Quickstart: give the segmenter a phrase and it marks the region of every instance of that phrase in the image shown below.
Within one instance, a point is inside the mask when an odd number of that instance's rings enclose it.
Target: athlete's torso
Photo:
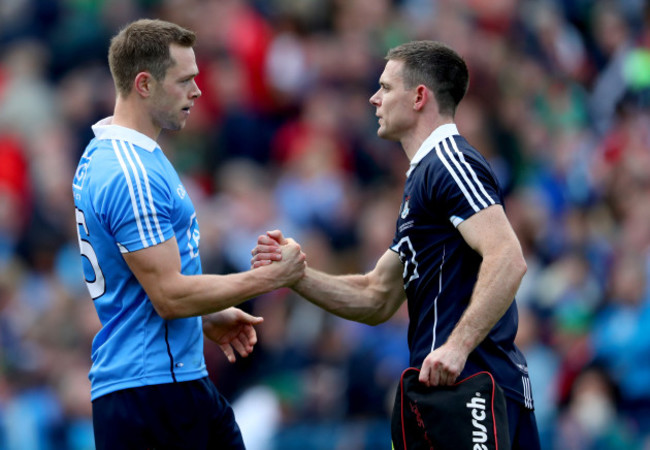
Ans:
[[[85,279],[102,325],[93,342],[92,355],[93,364],[90,373],[93,399],[110,392],[131,387],[197,379],[207,375],[203,352],[201,317],[165,321],[157,314],[146,294],[125,263],[122,253],[137,251],[163,242],[175,237],[178,243],[183,275],[201,274],[201,265],[198,251],[199,231],[194,208],[174,168],[154,141],[133,130],[101,122],[93,128],[96,138],[91,141],[80,160],[73,183],[74,200]]]
[[[419,367],[430,352],[444,343],[468,305],[476,280],[482,258],[466,244],[456,227],[476,212],[495,204],[503,204],[496,178],[484,158],[459,135],[454,125],[446,125],[439,128],[427,139],[414,159],[406,182],[392,250],[398,253],[405,266],[404,277],[410,320],[408,336],[412,367]],[[517,308],[514,302],[481,344],[470,355],[460,379],[482,370],[489,370],[508,395],[533,408],[525,359],[514,343],[518,325]]]

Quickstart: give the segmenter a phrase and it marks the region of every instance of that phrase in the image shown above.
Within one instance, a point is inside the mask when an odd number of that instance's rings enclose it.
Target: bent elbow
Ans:
[[[162,319],[167,320],[173,320],[177,317],[173,309],[167,305],[163,302],[155,302],[152,300],[152,304],[156,312]]]
[[[364,324],[372,326],[376,326],[386,322],[390,317],[391,316],[379,315],[376,315],[369,317],[362,321]]]
[[[507,271],[507,275],[512,278],[521,281],[528,270],[527,263],[519,246],[510,246],[501,253],[500,262],[498,259],[493,261],[494,263],[499,264]]]
[[[386,322],[391,319],[406,299],[406,295],[402,283],[401,278],[391,289],[376,292],[371,303],[373,306],[363,321],[363,323],[373,326],[379,325]]]
[[[366,324],[372,326],[376,326],[386,322],[392,318],[399,306],[403,302],[399,301],[393,302],[386,302],[382,304],[375,309],[360,321]]]
[[[152,305],[159,316],[165,320],[172,320],[187,317],[190,313],[188,306],[187,297],[183,295],[185,291],[180,287],[183,280],[170,278],[167,280],[161,281],[152,289],[147,290],[146,293]]]
[[[521,255],[516,265],[516,270],[520,277],[520,279],[523,279],[524,275],[526,274],[528,269],[526,259]]]
[[[167,320],[172,320],[184,317],[183,312],[177,307],[178,303],[171,300],[167,298],[154,298],[150,297],[150,300],[156,312],[162,319]]]

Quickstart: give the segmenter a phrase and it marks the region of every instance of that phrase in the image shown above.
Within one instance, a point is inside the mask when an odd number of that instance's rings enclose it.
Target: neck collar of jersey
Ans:
[[[435,129],[423,142],[411,161],[409,169],[406,174],[407,178],[423,158],[433,150],[438,143],[449,137],[459,134],[457,127],[454,123],[442,125]]]
[[[117,125],[113,125],[112,122],[113,117],[109,116],[97,122],[92,128],[96,138],[100,140],[109,140],[114,139],[127,141],[152,153],[158,146],[157,142],[145,135],[133,129]]]

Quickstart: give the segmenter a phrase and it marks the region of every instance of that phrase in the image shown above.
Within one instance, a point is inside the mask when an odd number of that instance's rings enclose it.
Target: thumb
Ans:
[[[285,245],[287,242],[282,233],[280,230],[273,230],[271,231],[267,231],[267,235],[276,241],[281,245]]]
[[[430,385],[429,380],[429,374],[430,370],[428,366],[423,364],[419,374],[419,381],[427,386],[429,386]]]
[[[240,315],[240,321],[245,322],[248,324],[253,325],[257,325],[263,322],[265,318],[257,316],[254,316],[242,311]]]

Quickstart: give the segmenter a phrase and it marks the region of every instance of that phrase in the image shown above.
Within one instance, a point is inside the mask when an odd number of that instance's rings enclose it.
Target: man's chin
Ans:
[[[163,129],[170,131],[178,131],[182,130],[185,126],[185,121],[184,121],[180,123],[170,123],[163,127]]]
[[[397,141],[398,139],[393,136],[384,129],[380,127],[377,132],[377,136],[381,138],[386,140]]]

